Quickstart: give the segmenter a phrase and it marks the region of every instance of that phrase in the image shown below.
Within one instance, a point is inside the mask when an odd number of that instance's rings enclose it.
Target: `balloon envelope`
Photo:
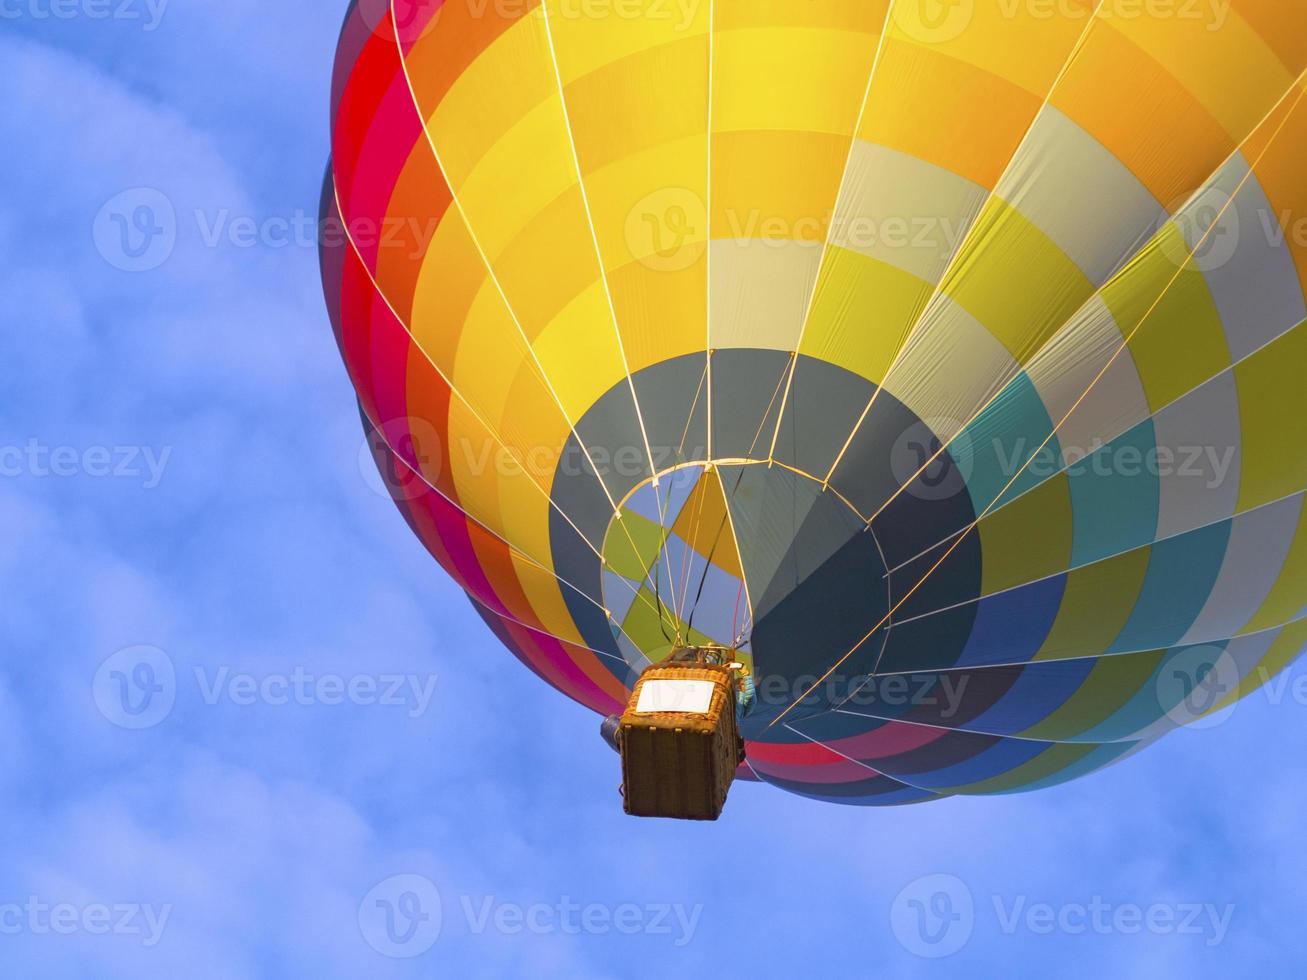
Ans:
[[[1210,724],[1293,660],[1307,641],[1305,274],[1307,7],[1237,0],[1224,10],[1121,13],[1112,3],[1027,4],[732,0],[362,2],[352,6],[341,34],[333,93],[333,157],[324,194],[323,274],[334,326],[388,494],[503,644],[546,683],[603,715],[620,710],[637,675],[679,641],[736,645],[756,682],[743,775],[812,797],[854,804],[893,804],[1042,787],[1099,769],[1182,724]]]

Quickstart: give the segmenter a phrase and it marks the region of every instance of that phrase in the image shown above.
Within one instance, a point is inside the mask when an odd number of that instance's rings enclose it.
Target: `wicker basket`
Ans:
[[[622,761],[624,808],[629,815],[714,820],[720,815],[736,770],[743,758],[743,744],[736,725],[735,675],[728,667],[663,663],[646,669],[637,683],[620,722],[619,739]]]

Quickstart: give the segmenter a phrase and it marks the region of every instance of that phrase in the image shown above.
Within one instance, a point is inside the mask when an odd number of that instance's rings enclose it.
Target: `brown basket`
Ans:
[[[637,683],[620,722],[619,737],[622,761],[624,808],[629,815],[714,820],[720,815],[737,768],[743,757],[743,744],[736,729],[735,674],[725,666],[663,664],[647,668]],[[637,710],[646,684],[651,681],[703,681],[713,685],[707,710]]]

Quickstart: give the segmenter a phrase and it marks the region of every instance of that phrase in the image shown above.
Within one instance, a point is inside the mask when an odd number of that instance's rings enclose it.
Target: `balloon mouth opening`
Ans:
[[[853,695],[877,690],[881,674],[950,664],[967,634],[979,586],[978,545],[965,542],[922,590],[911,589],[939,557],[939,542],[975,519],[967,475],[973,468],[969,454],[931,456],[943,444],[937,424],[922,419],[883,389],[871,414],[862,411],[878,393],[875,385],[831,365],[779,351],[741,348],[710,352],[714,394],[706,397],[706,359],[694,353],[646,367],[609,391],[579,419],[563,460],[587,465],[558,465],[550,491],[553,559],[561,577],[575,589],[563,595],[586,644],[604,652],[603,664],[626,687],[676,646],[718,645],[736,650],[758,685],[758,703],[743,724],[749,737],[801,738],[788,730],[817,714],[862,713]],[[821,729],[862,724],[839,715]],[[792,379],[784,415],[779,408],[788,378]],[[933,609],[959,610],[922,618]],[[643,411],[633,412],[633,393]]]
[[[637,671],[662,660],[675,648],[688,645],[725,647],[736,651],[743,662],[752,664],[750,645],[754,610],[729,502],[732,489],[718,467],[704,460],[664,468],[635,486],[618,505],[605,534],[603,548],[603,594],[605,605],[619,627],[615,632],[628,663]]]
[[[888,570],[877,538],[847,502],[816,478],[761,460],[683,462],[641,482],[620,502],[604,537],[604,601],[614,623],[614,636],[633,672],[663,660],[676,646],[719,646],[732,650],[764,692],[747,722],[749,729],[768,724],[784,713],[793,720],[834,708],[865,679],[884,643],[890,598]],[[838,606],[834,597],[857,581],[883,583],[858,597],[858,621],[867,625],[865,650],[849,662],[849,669],[821,679],[813,674],[812,650],[844,643],[843,635],[828,628]],[[770,550],[757,544],[768,540],[788,542]]]

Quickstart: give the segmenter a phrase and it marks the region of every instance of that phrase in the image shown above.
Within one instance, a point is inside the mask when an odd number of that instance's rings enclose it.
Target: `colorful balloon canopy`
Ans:
[[[509,649],[548,684],[603,715],[620,709],[638,673],[678,641],[737,644],[757,683],[743,774],[810,797],[856,804],[891,804],[1046,787],[1107,765],[1181,724],[1212,718],[1277,674],[1307,645],[1307,304],[1307,5],[1270,0],[1193,4],[866,0],[381,0],[354,4],[341,34],[333,94],[333,158],[324,196],[323,274],[335,328],[384,481],[414,531]]]

